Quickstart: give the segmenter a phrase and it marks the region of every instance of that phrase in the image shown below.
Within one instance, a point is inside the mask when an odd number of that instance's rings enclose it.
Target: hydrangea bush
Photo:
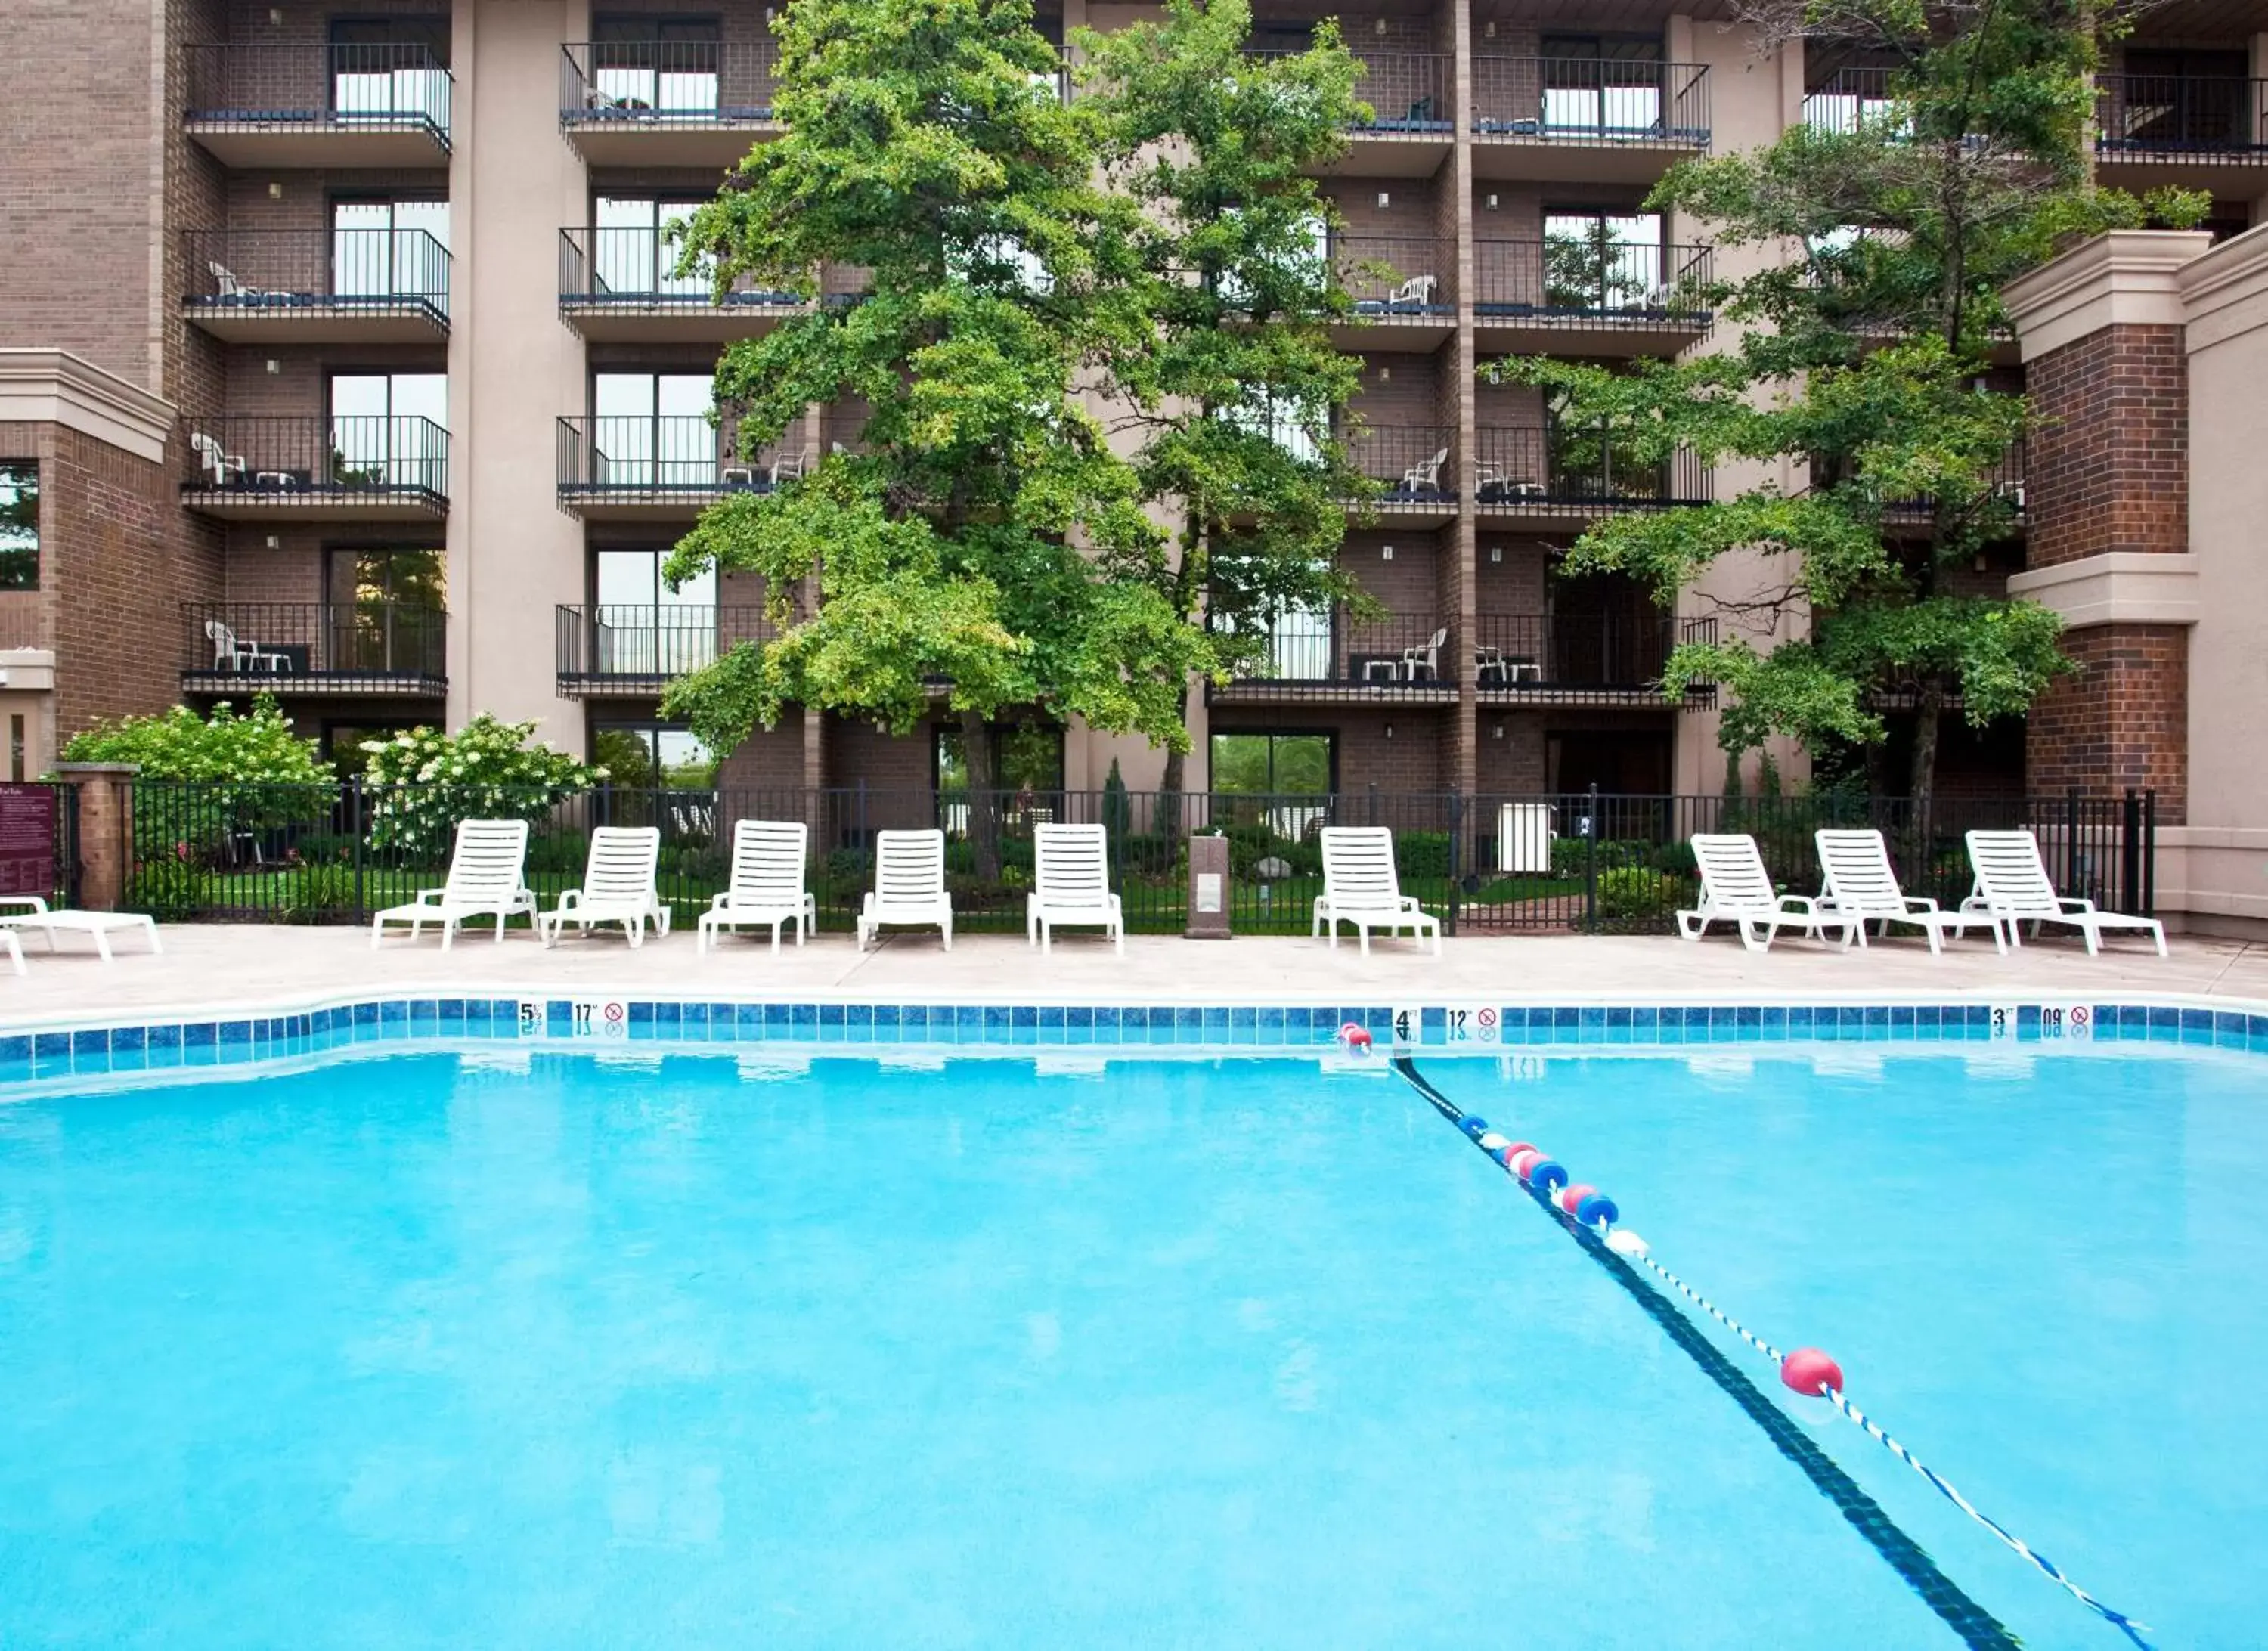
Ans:
[[[541,744],[531,743],[535,723],[507,723],[482,712],[451,735],[423,726],[386,739],[365,741],[369,842],[375,849],[393,849],[414,858],[437,861],[446,856],[458,822],[470,818],[540,820],[562,800],[606,780],[608,771]]]

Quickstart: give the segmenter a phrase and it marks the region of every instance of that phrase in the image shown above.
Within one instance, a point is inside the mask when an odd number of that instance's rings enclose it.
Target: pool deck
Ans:
[[[107,967],[76,936],[50,955],[42,939],[25,937],[26,976],[0,971],[0,1028],[218,1006],[284,1008],[350,993],[511,995],[555,991],[596,998],[712,996],[733,999],[1198,1004],[1485,1001],[1501,1003],[1898,1000],[2067,1001],[2170,994],[2268,1004],[2268,946],[2175,936],[2168,960],[2128,941],[2090,959],[2076,939],[2047,940],[2003,958],[1987,942],[1952,943],[1936,958],[1919,939],[1875,942],[1863,953],[1785,938],[1767,954],[1749,954],[1730,936],[1694,945],[1667,938],[1550,936],[1449,940],[1439,961],[1406,942],[1378,942],[1366,960],[1349,940],[1336,950],[1305,938],[1252,937],[1221,942],[1133,936],[1123,958],[1089,935],[1058,940],[1047,958],[1014,936],[964,936],[947,954],[933,935],[894,935],[864,955],[836,934],[770,955],[768,941],[735,941],[704,957],[683,932],[631,951],[620,935],[569,940],[548,953],[526,932],[463,938],[446,954],[436,940],[391,939],[374,954],[364,930],[199,924],[164,929],[165,954],[151,958],[126,939]]]

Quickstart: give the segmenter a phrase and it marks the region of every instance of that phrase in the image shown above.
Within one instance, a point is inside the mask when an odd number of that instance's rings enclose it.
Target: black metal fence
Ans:
[[[1616,438],[1589,431],[1540,427],[1483,428],[1476,432],[1476,503],[1483,507],[1565,512],[1707,503],[1712,492],[1712,469],[1689,451],[1681,451],[1660,463],[1640,460]]]
[[[522,816],[534,822],[526,881],[545,908],[579,881],[593,826],[652,825],[662,832],[661,893],[687,923],[725,887],[733,823],[743,819],[803,821],[811,829],[807,880],[824,929],[848,931],[872,879],[875,834],[888,829],[941,829],[959,930],[1020,932],[1034,871],[1034,827],[1050,822],[1103,824],[1108,830],[1112,879],[1131,931],[1173,934],[1186,926],[1188,837],[1217,831],[1230,844],[1232,925],[1238,932],[1307,933],[1322,886],[1320,829],[1330,824],[1390,827],[1403,891],[1440,917],[1452,933],[1592,932],[1665,934],[1698,895],[1690,839],[1696,831],[1743,831],[1755,837],[1774,880],[1787,892],[1816,893],[1821,882],[1812,833],[1823,827],[1881,829],[1905,892],[1956,904],[1970,890],[1963,831],[2029,828],[2060,890],[2114,910],[2147,913],[2154,902],[2154,804],[2151,794],[1941,802],[1926,811],[1900,798],[1389,793],[1377,790],[1287,794],[762,789],[605,789],[563,797],[472,785],[379,786],[354,781],[340,785],[276,786],[144,783],[136,786],[129,903],[161,918],[355,923],[445,881],[452,833],[460,818]]]
[[[181,485],[186,495],[257,496],[280,503],[317,495],[360,497],[375,502],[399,501],[438,507],[448,498],[449,432],[430,419],[415,416],[335,416],[332,417],[231,416],[191,424]]]
[[[610,691],[654,693],[672,679],[711,664],[740,642],[772,640],[777,632],[762,605],[560,605],[556,608],[556,672],[560,691],[574,697]]]
[[[1564,55],[1536,57],[1476,54],[1472,60],[1472,129],[1476,136],[1493,139],[1607,144],[1661,144],[1705,148],[1712,131],[1707,66],[1628,57]]]
[[[735,454],[731,436],[702,415],[603,415],[559,418],[556,428],[557,487],[564,502],[586,498],[630,500],[735,491],[767,492],[804,473],[811,456],[800,450],[769,446],[751,453]]]
[[[563,126],[583,127],[629,124],[698,125],[770,121],[777,67],[777,44],[767,33],[746,40],[647,40],[568,43],[562,47],[560,119]]]
[[[1333,281],[1355,301],[1356,313],[1370,321],[1413,320],[1454,321],[1456,244],[1425,237],[1361,235],[1334,236],[1329,244]]]
[[[413,41],[257,43],[191,44],[183,50],[188,80],[185,118],[201,128],[240,130],[313,125],[350,129],[414,129],[424,132],[446,151],[449,144],[453,82],[450,72],[429,46]]]
[[[2096,76],[2097,146],[2106,153],[2136,152],[2208,155],[2257,164],[2268,164],[2268,79],[2145,74],[2108,74]]]
[[[1363,66],[1355,87],[1356,97],[1373,110],[1368,122],[1357,121],[1352,129],[1366,133],[1447,137],[1454,131],[1454,54],[1365,50],[1359,40],[1348,43]],[[1297,55],[1283,51],[1263,51],[1252,55],[1262,60],[1279,59]]]
[[[451,256],[432,234],[415,228],[291,231],[195,231],[184,234],[189,286],[183,301],[197,310],[287,316],[320,307],[372,315],[416,315],[446,324]]]
[[[437,608],[383,601],[335,603],[195,603],[182,605],[182,682],[189,691],[224,691],[249,686],[284,691],[317,688],[406,691],[438,695],[445,691],[446,613]]]
[[[1673,325],[1684,329],[1705,328],[1711,318],[1708,291],[1712,271],[1712,248],[1698,246],[1591,242],[1553,237],[1542,240],[1481,240],[1475,243],[1475,314],[1483,322],[1531,321],[1590,326]]]
[[[563,228],[559,253],[559,294],[562,306],[571,311],[616,308],[649,308],[695,313],[718,307],[710,274],[674,274],[682,246],[660,227],[594,225]],[[724,294],[723,307],[791,310],[804,302],[796,293],[742,284]]]
[[[1348,432],[1345,439],[1349,463],[1360,474],[1383,484],[1387,490],[1375,501],[1381,505],[1446,507],[1457,498],[1454,453],[1456,433],[1454,428],[1396,424],[1369,426]]]

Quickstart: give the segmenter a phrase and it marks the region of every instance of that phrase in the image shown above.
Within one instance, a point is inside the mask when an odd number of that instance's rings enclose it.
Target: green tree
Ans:
[[[1347,601],[1363,617],[1379,611],[1336,564],[1347,505],[1378,490],[1351,461],[1347,439],[1359,435],[1347,405],[1359,385],[1361,360],[1337,349],[1330,329],[1353,314],[1327,255],[1335,214],[1315,176],[1344,147],[1346,129],[1371,117],[1354,92],[1362,69],[1327,20],[1303,53],[1260,58],[1246,53],[1252,24],[1248,0],[1168,0],[1160,18],[1078,37],[1093,93],[1081,106],[1099,123],[1102,173],[1115,195],[1137,205],[1126,278],[1137,325],[1112,333],[1104,365],[1115,438],[1130,446],[1140,498],[1172,534],[1104,548],[1103,564],[1114,582],[1150,593],[1204,640],[1203,671],[1217,680],[1265,655],[1271,619]],[[1160,829],[1175,829],[1174,801],[1183,788],[1185,739],[1167,742]],[[1186,686],[1180,688],[1175,719],[1186,722]]]
[[[374,849],[394,849],[431,864],[446,855],[458,822],[467,819],[520,819],[539,822],[561,801],[609,778],[608,771],[533,741],[534,722],[506,723],[483,711],[451,734],[425,726],[364,742],[370,841]]]
[[[1609,516],[1580,539],[1567,572],[1621,571],[1648,585],[1666,608],[1728,553],[1758,554],[1766,571],[1752,593],[1715,598],[1728,623],[1715,643],[1681,645],[1664,675],[1668,696],[1713,680],[1727,695],[1720,742],[1735,753],[1785,733],[1816,749],[1884,739],[1881,704],[1894,694],[1915,706],[1910,794],[1930,798],[1941,717],[1955,704],[1973,726],[2021,712],[2069,663],[2058,646],[2059,620],[2043,606],[1984,593],[1959,575],[2018,527],[2016,498],[1998,471],[2025,424],[2023,399],[1986,387],[1991,352],[2007,328],[1999,290],[2075,237],[2144,221],[2194,222],[2205,203],[2173,195],[2146,203],[2093,187],[2087,148],[2100,37],[2124,26],[2116,10],[2065,0],[1992,0],[1918,7],[1903,0],[1770,0],[1748,11],[1769,46],[1801,38],[1809,52],[1857,50],[1893,63],[1889,99],[1837,129],[1797,126],[1764,151],[1676,166],[1647,204],[1708,223],[1719,247],[1798,247],[1802,255],[1716,289],[1711,297],[1740,337],[1727,351],[1622,371],[1535,358],[1496,364],[1496,376],[1545,388],[1559,420],[1640,462],[1664,463],[1683,448],[1707,461],[1793,460],[1809,468],[1808,487],[1758,486],[1705,506]]]
[[[182,705],[160,713],[98,721],[71,737],[61,754],[66,762],[135,763],[145,779],[176,782],[320,787],[326,793],[334,789],[330,770],[320,755],[318,741],[299,736],[272,696],[256,696],[248,714],[239,715],[226,701],[217,704],[206,718]]]

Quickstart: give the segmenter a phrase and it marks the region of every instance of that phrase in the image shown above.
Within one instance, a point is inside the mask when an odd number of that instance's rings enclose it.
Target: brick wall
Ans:
[[[1483,706],[1478,711],[1476,786],[1480,793],[1536,793],[1544,790],[1546,783],[1544,715],[1533,711],[1504,711]],[[1483,829],[1492,830],[1492,822]]]
[[[1339,565],[1394,615],[1429,620],[1437,613],[1438,533],[1422,528],[1401,532],[1387,529],[1349,532],[1341,548]],[[1393,560],[1386,560],[1381,550],[1389,544],[1395,549]]]
[[[1546,611],[1548,582],[1552,556],[1557,547],[1543,541],[1519,537],[1495,530],[1484,523],[1478,535],[1476,609],[1483,615],[1541,615]],[[1501,560],[1491,560],[1491,551],[1502,551]]]
[[[2155,789],[2161,822],[2177,824],[2185,821],[2188,637],[2186,627],[2118,624],[2073,630],[2064,637],[2064,650],[2082,666],[2080,674],[2061,679],[2034,705],[2027,724],[2026,768],[2029,787],[2036,793],[2055,793],[2074,785],[2091,792]]]
[[[2032,567],[2044,567],[2112,551],[2182,552],[2187,546],[2187,382],[2182,330],[2179,327],[2119,325],[2102,329],[2029,363],[2027,379],[2036,424],[2028,442],[2029,557]]]
[[[57,595],[54,612],[58,733],[66,739],[94,719],[160,711],[179,698],[180,600],[192,599],[202,584],[202,569],[191,564],[173,534],[180,517],[168,470],[66,427],[55,426],[43,461],[43,505],[51,499],[52,538],[42,546],[47,583]]]

